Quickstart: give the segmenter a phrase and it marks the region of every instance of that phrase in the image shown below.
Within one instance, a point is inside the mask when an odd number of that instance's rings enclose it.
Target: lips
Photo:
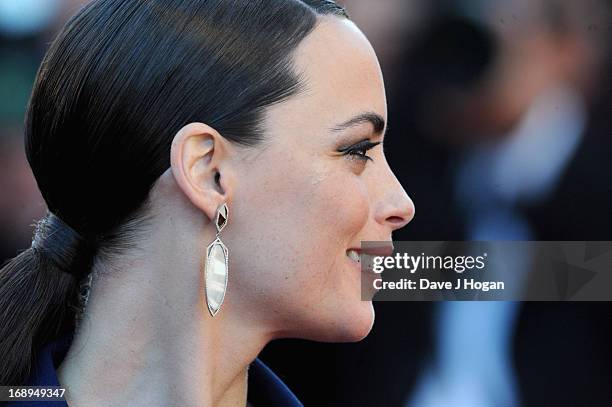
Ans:
[[[393,254],[394,248],[392,241],[368,241],[368,242],[365,248],[350,248],[346,250],[346,256],[363,271],[373,273],[373,264],[372,258],[378,256],[389,256]],[[364,263],[362,267],[362,263]]]
[[[352,247],[347,250],[347,256],[349,251],[354,251],[360,254],[364,254],[374,256],[392,256],[394,249],[393,241],[366,241],[366,247]]]

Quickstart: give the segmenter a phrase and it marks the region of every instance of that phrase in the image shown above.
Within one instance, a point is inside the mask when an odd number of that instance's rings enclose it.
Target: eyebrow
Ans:
[[[385,129],[385,122],[384,118],[380,115],[376,113],[372,112],[365,112],[356,116],[341,124],[335,126],[330,130],[333,132],[341,132],[349,128],[357,126],[364,123],[371,123],[374,128],[374,133],[378,135],[383,133]]]

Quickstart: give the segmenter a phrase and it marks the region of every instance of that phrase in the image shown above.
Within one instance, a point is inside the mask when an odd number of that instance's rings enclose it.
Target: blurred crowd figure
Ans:
[[[511,1],[467,2],[459,9],[460,2],[454,2],[445,19],[429,28],[447,30],[461,32],[483,45],[478,59],[470,66],[481,70],[472,81],[448,82],[449,76],[434,78],[432,86],[423,90],[425,104],[420,106],[423,131],[439,142],[454,147],[450,174],[451,200],[463,225],[462,239],[474,241],[514,240],[527,241],[544,239],[542,232],[556,240],[596,240],[597,229],[588,229],[583,234],[574,226],[563,235],[547,226],[540,230],[525,211],[548,203],[557,206],[559,217],[552,222],[565,223],[568,218],[559,212],[568,206],[567,202],[551,201],[585,137],[592,103],[600,96],[608,55],[606,40],[608,12],[601,1]],[[519,387],[513,361],[513,338],[520,307],[519,302],[446,302],[438,305],[434,345],[435,358],[428,365],[407,405],[417,407],[458,406],[521,406]],[[509,276],[515,281],[526,281],[530,263],[530,252],[516,251],[496,254],[504,270],[487,270],[490,276],[497,274]],[[597,191],[592,191],[587,200],[599,199]]]
[[[611,3],[605,0],[339,0],[371,41],[380,59],[387,89],[389,119],[385,150],[389,163],[418,208],[413,222],[393,236],[395,240],[612,240],[612,119]],[[352,344],[324,344],[298,340],[278,340],[269,345],[261,355],[308,406],[486,407],[491,406],[612,406],[612,306],[606,303],[424,302],[375,302],[376,320],[373,331],[363,342]],[[23,115],[35,73],[49,40],[67,18],[88,1],[80,0],[1,0],[0,9],[0,259],[10,258],[30,244],[33,223],[45,214],[45,208],[24,158],[22,132]],[[522,279],[529,253],[508,253],[505,263]]]

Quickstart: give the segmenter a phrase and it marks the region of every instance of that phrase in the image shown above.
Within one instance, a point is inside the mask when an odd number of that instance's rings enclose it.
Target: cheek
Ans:
[[[314,226],[313,235],[319,239],[328,241],[332,247],[332,243],[346,245],[354,242],[353,241],[367,222],[369,213],[369,204],[367,191],[364,184],[349,174],[344,176],[327,177],[319,184],[317,189],[312,192],[309,206],[311,210],[309,215]]]
[[[291,239],[299,248],[301,264],[293,270],[292,280],[303,288],[302,295],[306,301],[314,299],[323,301],[324,298],[329,297],[329,292],[338,290],[346,278],[345,250],[350,246],[360,244],[356,240],[367,222],[369,213],[369,204],[367,191],[363,183],[350,174],[341,174],[337,175],[320,175],[315,183],[310,183],[299,196],[302,208],[295,230],[297,234],[291,234]]]
[[[250,183],[242,188],[243,194],[236,194],[234,204],[236,216],[231,237],[238,251],[235,268],[243,274],[236,285],[247,297],[257,292],[257,301],[265,301],[262,305],[286,310],[294,313],[325,298],[341,278],[345,248],[358,243],[359,234],[367,222],[370,208],[366,186],[358,177],[348,171],[325,168],[318,169],[307,163],[299,164],[299,160],[284,160],[293,164],[278,168],[267,168],[259,178],[255,173]]]

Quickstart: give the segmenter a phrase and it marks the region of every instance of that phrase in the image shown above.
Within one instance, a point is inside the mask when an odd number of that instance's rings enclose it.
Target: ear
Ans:
[[[171,167],[172,173],[179,187],[191,202],[195,206],[204,212],[210,220],[214,221],[218,207],[225,202],[229,206],[232,177],[224,176],[223,172],[229,172],[228,164],[229,144],[214,128],[202,123],[190,123],[179,130],[173,140],[171,147]]]

